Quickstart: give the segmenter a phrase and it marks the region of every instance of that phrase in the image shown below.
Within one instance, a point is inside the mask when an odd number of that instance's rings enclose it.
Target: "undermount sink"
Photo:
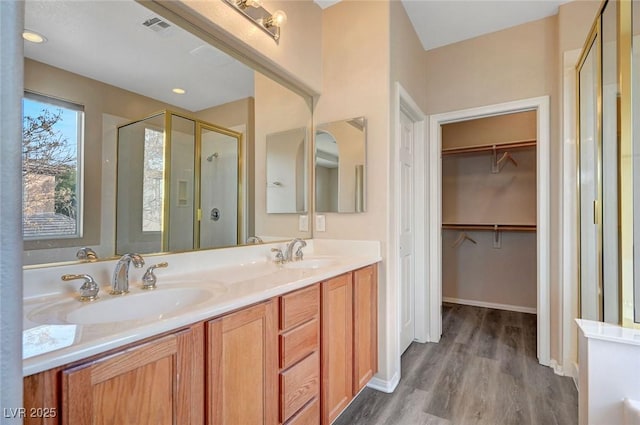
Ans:
[[[325,267],[329,267],[337,264],[339,262],[333,258],[309,258],[298,261],[294,261],[283,264],[285,268],[304,269],[317,269]]]
[[[165,288],[113,297],[107,294],[102,294],[98,300],[86,303],[82,303],[76,299],[62,301],[33,311],[27,318],[37,323],[50,324],[69,324],[88,325],[109,323],[143,319],[150,319],[159,320],[176,311],[203,303],[211,299],[217,293],[225,290],[221,288],[212,289],[201,287],[187,287],[183,288]]]

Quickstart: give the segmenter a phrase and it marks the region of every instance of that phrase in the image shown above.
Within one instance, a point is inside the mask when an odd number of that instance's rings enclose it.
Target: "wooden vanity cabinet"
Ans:
[[[328,425],[336,418],[377,371],[377,267],[373,265],[328,280],[156,338],[122,348],[78,363],[41,372],[24,378],[24,400],[26,409],[53,409],[56,414],[48,417],[25,416],[25,425],[143,424],[280,425]]]
[[[357,270],[353,274],[353,393],[353,397],[368,383],[378,370],[378,342],[377,338],[378,324],[377,310],[378,306],[377,267],[373,265]]]
[[[353,292],[352,273],[347,273],[328,280],[322,283],[322,401],[322,425],[329,425],[347,406],[352,398],[353,324]]]
[[[285,295],[280,297],[280,333],[279,337],[280,357],[280,371],[279,378],[280,399],[279,418],[281,424],[292,425],[318,425],[320,421],[319,407],[320,389],[320,285],[316,284],[311,286]]]
[[[207,376],[206,389],[207,423],[211,425],[259,424],[274,425],[278,423],[277,407],[278,403],[278,350],[277,343],[278,333],[277,316],[278,305],[273,299],[238,311],[207,322],[206,343],[207,356],[206,363]]]
[[[189,328],[68,368],[58,368],[25,378],[25,424],[61,424],[66,425],[101,424],[143,425],[172,424],[191,424],[204,423],[203,392],[204,385],[202,369],[203,359],[203,325],[195,325]],[[39,417],[32,415],[38,409],[55,409],[55,417]]]
[[[321,405],[322,425],[330,425],[377,371],[377,268],[373,265],[333,278],[322,283],[322,361],[322,401]]]

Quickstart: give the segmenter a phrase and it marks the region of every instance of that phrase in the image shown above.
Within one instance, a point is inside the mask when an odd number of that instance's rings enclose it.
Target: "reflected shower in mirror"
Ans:
[[[353,119],[338,121],[317,125],[315,136],[315,184],[316,212],[334,212],[345,213],[364,212],[366,208],[365,202],[366,186],[366,121],[364,117],[353,118]]]
[[[40,192],[52,198],[65,196],[67,203],[31,202],[27,211],[39,217],[55,217],[55,223],[72,223],[57,233],[25,225],[24,265],[35,265],[75,261],[78,248],[92,248],[102,261],[124,251],[171,252],[242,244],[253,235],[268,241],[311,237],[311,233],[298,231],[298,218],[289,214],[266,214],[266,135],[294,128],[311,128],[311,100],[265,76],[145,7],[145,2],[125,1],[25,1],[25,27],[47,36],[47,43],[36,44],[25,41],[24,89],[47,105],[47,110],[24,108],[35,119],[62,120],[66,127],[55,127],[54,136],[66,138],[75,159],[58,158],[59,166],[52,175],[34,178],[29,202]],[[118,127],[138,140],[136,147],[117,150]],[[306,199],[309,181],[307,176],[296,189],[299,198]],[[72,116],[80,116],[73,128],[65,121]],[[43,222],[29,219],[26,224]]]
[[[238,203],[242,175],[239,162],[239,148],[242,134],[197,120],[187,118],[168,111],[143,120],[121,126],[118,130],[116,242],[116,254],[121,255],[128,252],[147,253],[184,251],[202,248],[213,248],[237,245],[246,229],[242,229],[242,205]],[[170,122],[170,131],[163,125]],[[199,151],[200,159],[195,156]]]

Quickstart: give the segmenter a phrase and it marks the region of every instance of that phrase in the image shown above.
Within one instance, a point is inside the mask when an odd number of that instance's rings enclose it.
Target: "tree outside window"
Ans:
[[[26,93],[23,102],[23,133],[22,156],[23,196],[23,237],[28,240],[73,237],[80,237],[82,232],[80,224],[81,201],[79,171],[80,150],[82,146],[83,107],[44,96]]]

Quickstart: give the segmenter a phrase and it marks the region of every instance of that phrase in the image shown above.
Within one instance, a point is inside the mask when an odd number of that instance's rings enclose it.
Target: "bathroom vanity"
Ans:
[[[266,255],[274,244],[232,249],[235,254],[242,253],[247,262],[210,269],[190,270],[188,274],[171,276],[158,271],[158,290],[146,293],[135,293],[136,277],[132,277],[132,292],[124,296],[143,302],[145,295],[176,289],[182,278],[185,288],[211,284],[218,291],[205,302],[190,305],[185,311],[176,310],[173,315],[99,323],[81,324],[62,323],[72,315],[56,315],[57,326],[76,326],[74,341],[70,346],[25,359],[24,398],[26,411],[50,412],[25,418],[26,424],[80,424],[85,423],[152,424],[167,423],[190,424],[330,424],[377,372],[377,263],[380,259],[375,247],[364,255],[323,255],[321,242],[308,241],[312,254],[302,261],[276,265]],[[50,300],[76,295],[67,293],[28,298],[25,302],[25,332],[42,327],[31,320],[42,318]],[[190,257],[207,255],[201,252],[163,256],[170,268],[194,261]],[[233,262],[227,249],[209,252],[221,264]],[[107,267],[104,263],[82,265],[88,268]],[[98,302],[116,302],[104,295]],[[116,321],[120,312],[112,311]]]

